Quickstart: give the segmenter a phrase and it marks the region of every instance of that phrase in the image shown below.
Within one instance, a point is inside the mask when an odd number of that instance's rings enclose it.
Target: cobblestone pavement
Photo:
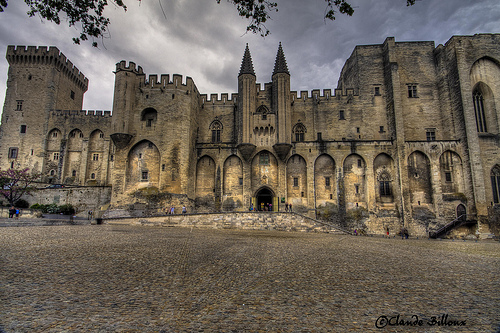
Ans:
[[[498,332],[500,325],[500,243],[494,242],[407,240],[306,233],[250,231],[128,226],[69,226],[0,228],[0,332],[294,332]],[[417,319],[411,316],[417,316],[423,326],[403,326]]]

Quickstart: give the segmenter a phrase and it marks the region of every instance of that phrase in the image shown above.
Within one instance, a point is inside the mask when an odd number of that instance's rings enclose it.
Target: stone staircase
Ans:
[[[321,232],[339,234],[352,234],[348,231],[340,227],[333,224],[321,221],[293,212],[226,212],[224,213],[208,213],[190,214],[162,215],[143,217],[123,217],[105,218],[101,221],[106,224],[127,224],[157,226],[171,226],[205,228],[255,230],[299,231],[302,232]]]

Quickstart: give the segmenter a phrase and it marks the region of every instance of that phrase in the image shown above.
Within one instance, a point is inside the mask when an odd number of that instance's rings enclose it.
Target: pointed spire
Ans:
[[[282,47],[281,43],[280,41],[276,59],[273,74],[274,75],[278,73],[285,73],[289,75],[290,75],[287,65],[284,53]]]
[[[250,74],[255,76],[255,72],[253,66],[252,60],[247,42],[242,62],[239,75],[246,74]]]

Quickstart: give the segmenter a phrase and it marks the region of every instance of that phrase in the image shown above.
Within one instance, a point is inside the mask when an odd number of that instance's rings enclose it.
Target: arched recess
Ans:
[[[394,202],[394,188],[395,180],[394,161],[392,157],[384,153],[380,153],[374,160],[373,167],[375,182],[375,197],[377,202],[384,203],[390,203]]]
[[[287,162],[287,167],[286,171],[287,177],[287,202],[292,204],[296,207],[299,205],[307,206],[307,164],[305,160],[301,155],[295,154],[290,157]]]
[[[336,178],[336,168],[334,159],[330,155],[322,154],[315,160],[314,170],[316,205],[318,207],[327,203],[336,203],[336,189],[337,185]]]
[[[278,185],[278,163],[276,158],[270,151],[264,150],[256,154],[252,160],[251,175],[252,191],[254,194],[256,190],[262,186],[266,185],[272,189],[277,189]]]
[[[490,175],[492,191],[493,197],[493,201],[491,201],[495,204],[499,204],[500,202],[500,167],[497,163],[491,170]]]
[[[459,155],[455,152],[449,150],[444,152],[440,157],[440,173],[442,189],[442,193],[464,193],[464,181],[463,172],[462,161]]]
[[[60,148],[62,138],[62,134],[60,130],[56,128],[54,128],[48,133],[47,140],[47,151],[55,151],[59,152],[61,147]]]
[[[243,204],[243,172],[242,163],[239,157],[234,155],[228,157],[224,163],[223,176],[223,195],[224,201],[228,202],[224,207],[233,205],[232,209],[238,207]]]
[[[96,184],[100,184],[105,179],[106,175],[104,168],[104,161],[108,158],[105,155],[105,144],[104,133],[98,129],[93,131],[90,135],[88,144],[87,163],[86,172],[87,178],[87,182],[89,185]],[[94,178],[90,177],[94,173]]]
[[[157,111],[153,108],[147,108],[142,111],[141,115],[141,119],[142,127],[146,128],[150,128],[154,126],[157,121]]]
[[[476,128],[478,133],[491,133],[498,134],[498,120],[493,92],[489,86],[483,82],[478,82],[473,90],[473,99],[474,111],[476,122]]]
[[[428,204],[432,204],[433,200],[432,199],[433,194],[431,176],[430,160],[425,154],[419,151],[415,151],[408,156],[408,173],[410,193],[411,202],[413,205]]]
[[[73,129],[68,135],[67,152],[65,163],[64,174],[64,183],[77,183],[80,176],[80,170],[83,158],[83,134],[81,130],[77,129]]]
[[[360,155],[356,154],[351,154],[344,160],[343,169],[343,177],[344,193],[346,208],[347,210],[359,207],[366,207],[366,163]]]
[[[199,159],[197,163],[196,176],[196,198],[206,198],[210,203],[214,203],[215,193],[215,174],[216,168],[215,161],[209,156],[205,155]]]
[[[488,57],[484,57],[474,62],[471,68],[470,73],[471,87],[473,87],[472,95],[475,115],[476,119],[476,126],[478,132],[498,134],[499,130],[498,117],[496,107],[500,101],[498,100],[500,93],[498,86],[498,83],[500,79],[500,66],[497,60]]]
[[[292,141],[295,142],[301,142],[305,141],[305,134],[307,131],[307,130],[304,124],[299,120],[299,121],[297,124],[296,123],[292,129]]]
[[[151,187],[153,186],[159,188],[160,174],[160,154],[158,149],[155,144],[147,140],[143,140],[132,147],[129,152],[127,160],[126,179],[126,191],[133,191],[145,187]],[[99,175],[96,172],[96,179]]]
[[[55,183],[58,179],[59,171],[59,162],[61,158],[61,152],[62,134],[60,130],[55,128],[48,132],[47,138],[46,161],[45,166],[47,181],[51,183]]]

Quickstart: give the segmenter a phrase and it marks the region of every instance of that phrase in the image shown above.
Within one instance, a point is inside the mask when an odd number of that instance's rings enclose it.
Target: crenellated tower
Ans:
[[[83,96],[88,87],[88,80],[56,47],[12,46],[7,47],[6,57],[9,64],[6,97],[2,116],[0,165],[2,169],[13,167],[27,167],[36,172],[44,172],[44,160],[46,148],[49,119],[51,111],[58,109],[81,110],[83,101]],[[55,161],[58,165],[62,165],[64,156],[64,144]]]

